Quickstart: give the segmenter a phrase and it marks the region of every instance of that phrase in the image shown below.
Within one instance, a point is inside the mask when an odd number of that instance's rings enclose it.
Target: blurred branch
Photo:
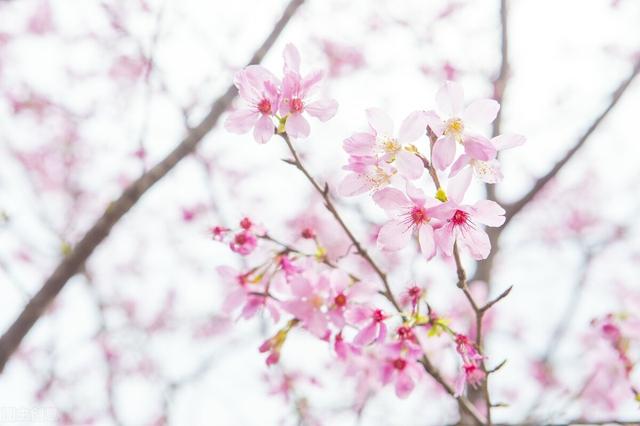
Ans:
[[[212,105],[209,112],[197,126],[189,130],[187,136],[161,161],[134,181],[118,198],[107,207],[102,215],[57,267],[41,288],[29,302],[15,321],[0,339],[0,373],[4,370],[6,364],[25,336],[45,311],[51,302],[59,293],[71,277],[77,274],[96,248],[105,240],[113,227],[140,199],[152,186],[168,174],[179,162],[192,153],[205,136],[212,130],[238,93],[234,85],[230,85],[224,93]],[[304,0],[291,0],[269,35],[253,55],[248,65],[260,63]]]
[[[635,65],[630,75],[624,80],[620,84],[614,92],[608,105],[594,120],[583,135],[579,138],[570,150],[544,175],[537,179],[532,188],[523,196],[517,201],[505,206],[506,214],[505,213],[506,221],[502,228],[503,229],[508,225],[512,218],[518,214],[528,203],[532,201],[535,197],[545,186],[548,182],[552,180],[583,146],[593,133],[598,129],[600,125],[617,104],[625,92],[640,72],[640,60]]]

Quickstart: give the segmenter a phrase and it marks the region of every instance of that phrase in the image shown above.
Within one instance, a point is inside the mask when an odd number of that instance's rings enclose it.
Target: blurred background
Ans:
[[[341,105],[335,118],[324,124],[313,120],[311,137],[298,145],[311,172],[334,186],[344,174],[343,139],[366,128],[365,108],[382,107],[398,122],[415,109],[433,109],[436,90],[445,79],[462,82],[467,99],[502,96],[501,131],[526,135],[527,144],[502,156],[504,182],[496,186],[496,198],[505,204],[519,199],[594,126],[571,159],[501,232],[486,285],[477,285],[477,293],[498,294],[510,285],[515,288],[491,316],[487,350],[492,363],[509,360],[491,382],[493,399],[508,404],[493,414],[501,422],[640,419],[640,411],[631,386],[640,386],[640,372],[626,373],[613,346],[599,334],[598,321],[611,314],[625,323],[626,353],[633,362],[640,357],[638,345],[640,234],[636,225],[640,203],[639,140],[640,82],[632,81],[614,96],[640,58],[640,2],[632,0],[535,0],[477,1],[307,0],[296,10],[262,63],[279,73],[284,45],[292,42],[301,50],[303,70],[325,69],[324,91]],[[206,133],[199,147],[142,196],[68,282],[23,341],[0,375],[0,424],[129,425],[442,425],[458,421],[457,404],[428,379],[406,400],[398,400],[390,388],[380,388],[359,413],[353,407],[356,391],[324,344],[301,333],[290,338],[280,366],[267,369],[257,347],[273,331],[268,321],[237,321],[220,313],[227,289],[216,272],[217,265],[239,265],[226,247],[212,241],[208,230],[215,225],[233,226],[246,214],[286,240],[299,233],[299,221],[311,214],[327,221],[321,203],[295,169],[282,163],[287,148],[277,140],[258,146],[249,135],[231,135],[220,123]],[[116,0],[110,1],[0,0],[0,333],[8,329],[57,266],[125,188],[177,146],[191,127],[198,125],[273,28],[289,2],[276,0]],[[451,267],[441,260],[431,263],[383,254],[371,245],[374,256],[391,269],[397,290],[414,281],[427,287],[432,305],[455,320],[465,315]],[[365,196],[338,200],[350,223],[370,244],[385,216]],[[507,68],[504,61],[501,14],[507,18]],[[472,193],[482,197],[486,188],[477,184]],[[442,356],[443,370],[455,371]],[[471,276],[478,266],[469,262]],[[596,119],[611,106],[603,120]]]

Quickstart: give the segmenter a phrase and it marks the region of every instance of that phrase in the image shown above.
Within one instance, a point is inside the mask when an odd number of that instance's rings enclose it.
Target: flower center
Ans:
[[[368,172],[366,176],[367,180],[371,183],[372,187],[377,188],[387,185],[390,181],[393,175],[386,172],[382,167],[376,166],[374,170],[370,172]]]
[[[347,300],[346,296],[342,293],[340,293],[334,298],[334,302],[336,306],[340,307],[344,307],[346,305],[347,301]]]
[[[456,140],[461,143],[462,141],[462,134],[464,130],[464,125],[463,121],[459,118],[451,118],[445,123],[445,127],[444,134],[446,135],[455,137]]]
[[[263,114],[270,114],[272,109],[271,103],[268,99],[263,99],[259,102],[258,106],[258,110]]]
[[[304,107],[302,100],[298,98],[294,98],[291,100],[290,107],[290,112],[293,113],[297,113],[302,112],[302,111]]]
[[[400,326],[397,331],[398,335],[401,340],[408,340],[413,339],[413,332],[411,328],[407,326]]]
[[[451,220],[456,226],[460,226],[466,224],[469,220],[469,214],[461,210],[456,210]]]
[[[394,362],[392,363],[394,368],[400,371],[404,370],[407,364],[406,360],[405,360],[401,358],[398,358],[392,361]]]
[[[246,243],[247,241],[247,237],[244,233],[240,233],[235,236],[235,243],[242,245]]]
[[[410,213],[411,219],[413,225],[421,225],[421,224],[429,222],[430,219],[427,214],[424,208],[422,207],[413,207]]]
[[[373,320],[376,322],[382,322],[385,318],[384,314],[381,309],[376,309],[373,314]]]
[[[398,153],[402,148],[401,144],[396,139],[386,135],[382,135],[377,138],[377,143],[379,150],[387,154],[394,155]]]

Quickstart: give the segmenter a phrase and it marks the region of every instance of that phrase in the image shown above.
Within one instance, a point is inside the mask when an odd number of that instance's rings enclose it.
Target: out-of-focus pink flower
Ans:
[[[376,108],[370,108],[366,112],[370,128],[368,132],[356,133],[344,141],[343,146],[345,151],[350,155],[349,165],[343,168],[351,172],[342,181],[339,188],[340,193],[345,196],[351,196],[384,187],[391,183],[392,179],[397,173],[406,180],[413,180],[420,178],[424,171],[424,165],[421,159],[407,149],[409,144],[413,142],[426,133],[427,119],[426,113],[419,111],[412,112],[403,121],[395,137],[393,121],[383,110]]]
[[[417,360],[422,354],[422,350],[408,346],[402,342],[397,342],[383,347],[384,360],[382,363],[380,372],[381,376],[381,380],[384,385],[394,382],[395,390],[396,395],[400,398],[405,398],[409,396],[415,387],[415,385],[424,374],[422,366],[418,364]]]
[[[328,330],[328,319],[325,306],[330,284],[326,274],[317,274],[310,272],[297,275],[291,277],[289,283],[293,299],[282,302],[281,305],[283,309],[296,317],[301,323],[303,327],[307,329],[318,338],[326,338]]]
[[[384,322],[388,317],[382,310],[363,306],[353,307],[347,314],[346,318],[349,323],[357,326],[362,327],[354,338],[354,344],[361,346],[369,345],[374,342],[383,343],[387,334],[387,328]]]
[[[322,47],[329,63],[329,75],[333,77],[341,76],[349,72],[362,68],[365,64],[365,60],[361,50],[355,47],[340,43],[328,40],[322,40]]]
[[[319,88],[319,84],[324,74],[320,71],[314,71],[303,77],[300,73],[300,56],[298,51],[291,43],[285,47],[284,56],[284,76],[282,86],[282,94],[279,106],[279,113],[285,121],[284,130],[293,138],[307,138],[310,133],[310,127],[308,122],[302,114],[306,113],[324,122],[330,119],[335,115],[338,105],[334,99],[314,99],[315,94]]]
[[[448,256],[452,256],[454,243],[464,246],[475,260],[486,259],[491,249],[489,238],[485,231],[479,228],[477,223],[494,227],[501,226],[505,220],[503,208],[493,201],[489,200],[481,200],[472,205],[465,205],[461,204],[465,193],[471,179],[471,171],[467,169],[450,181],[447,193],[448,201],[439,206],[440,210],[437,214],[446,218],[444,225],[435,230],[435,240],[439,248]]]
[[[462,365],[462,370],[456,379],[454,386],[455,390],[455,396],[459,396],[463,394],[467,383],[473,387],[477,387],[485,379],[485,374],[479,366],[475,363],[466,363]]]
[[[440,208],[441,203],[435,199],[426,197],[423,191],[407,182],[407,196],[399,190],[394,188],[385,188],[375,193],[373,197],[374,201],[387,212],[391,220],[382,227],[378,235],[378,247],[383,250],[398,250],[404,248],[409,242],[413,234],[417,234],[421,252],[427,259],[431,259],[436,253],[433,224],[438,224],[443,217],[438,215],[442,212]]]
[[[482,161],[488,161],[494,159],[496,155],[496,148],[487,138],[471,131],[491,124],[495,119],[500,107],[496,101],[491,99],[481,99],[473,102],[464,109],[464,95],[462,85],[448,80],[439,90],[436,95],[436,101],[440,115],[433,113],[428,115],[430,127],[438,137],[433,149],[433,162],[438,169],[444,170],[454,161],[457,143],[464,146],[465,153],[471,158]]]
[[[235,235],[229,245],[232,251],[233,251],[244,256],[249,255],[256,248],[257,244],[257,238],[252,232],[248,231],[241,231]]]

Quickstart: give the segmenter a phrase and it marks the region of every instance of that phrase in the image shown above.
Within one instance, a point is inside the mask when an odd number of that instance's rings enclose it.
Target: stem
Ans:
[[[402,309],[392,293],[386,274],[375,262],[357,239],[341,217],[332,201],[328,184],[325,183],[324,188],[312,177],[302,163],[297,152],[293,146],[287,133],[278,133],[286,143],[293,157],[291,164],[297,167],[304,175],[323,199],[326,208],[336,220],[356,249],[357,254],[363,258],[372,268],[381,280],[384,287],[383,295],[394,307],[398,312],[402,314]]]

